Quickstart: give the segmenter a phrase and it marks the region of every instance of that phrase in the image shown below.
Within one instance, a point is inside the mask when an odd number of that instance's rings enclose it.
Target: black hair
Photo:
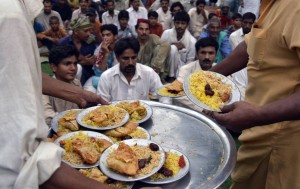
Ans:
[[[118,15],[118,20],[122,19],[123,18],[129,19],[129,14],[127,10],[121,10]]]
[[[170,0],[160,0],[160,4],[162,1],[166,1],[170,2]]]
[[[209,13],[208,18],[209,20],[215,16],[217,17],[217,14],[213,13]]]
[[[155,11],[149,11],[148,14],[148,20],[149,18],[150,17],[158,18],[158,13]]]
[[[46,3],[50,3],[52,6],[52,1],[50,0],[43,0],[43,4]]]
[[[113,2],[111,3],[115,4],[115,1],[113,0],[107,0],[106,2],[106,6],[109,2]]]
[[[209,26],[213,23],[218,23],[219,25],[220,26],[221,26],[221,22],[218,18],[214,18],[210,20],[209,19],[207,26],[207,27],[211,27]]]
[[[180,7],[182,10],[183,12],[184,10],[184,9],[183,5],[179,2],[175,2],[171,5],[170,10],[172,12],[174,11],[172,10],[176,7]]]
[[[238,13],[234,13],[232,17],[232,20],[238,19],[238,18],[242,19],[242,15]]]
[[[248,12],[244,14],[243,13],[242,20],[247,19],[252,19],[254,22],[256,19],[256,15],[250,12]]]
[[[120,41],[119,39],[115,45],[114,50],[115,55],[116,53],[116,57],[120,56],[124,51],[128,49],[132,49],[137,55],[140,49],[140,45],[139,42],[136,38],[132,37],[127,37],[125,38],[121,38]]]
[[[78,59],[79,54],[75,47],[71,45],[57,45],[59,46],[55,46],[50,50],[49,57],[49,63],[52,64],[58,65],[62,60],[69,57],[75,55]]]
[[[218,43],[214,38],[210,37],[205,37],[207,38],[203,38],[197,41],[195,45],[196,52],[198,52],[200,48],[209,47],[214,47],[217,53],[219,47]]]
[[[190,19],[189,14],[187,12],[183,11],[181,12],[177,12],[174,17],[174,22],[179,21],[183,21],[189,23]]]
[[[196,6],[200,5],[198,4],[202,4],[206,5],[206,1],[204,0],[197,0],[196,2]]]
[[[105,24],[101,26],[101,30],[102,32],[106,30],[110,31],[114,36],[117,35],[118,35],[118,30],[117,26],[116,26],[113,24]]]
[[[49,24],[51,20],[57,20],[59,23],[59,18],[56,16],[51,16],[49,19]]]

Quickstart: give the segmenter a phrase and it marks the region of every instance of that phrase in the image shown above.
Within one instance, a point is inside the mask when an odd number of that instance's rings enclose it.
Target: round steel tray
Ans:
[[[175,182],[169,184],[161,185],[164,189],[181,189],[185,188],[190,189],[213,189],[218,187],[227,179],[235,165],[236,159],[236,149],[235,144],[231,136],[225,129],[220,127],[214,121],[202,114],[188,109],[176,106],[163,104],[151,101],[146,102],[153,107],[153,114],[152,118],[139,125],[148,130],[151,136],[151,140],[155,141],[163,146],[179,150],[186,154],[190,161],[190,172],[183,178]],[[143,186],[154,186],[139,182],[138,181],[133,188],[139,188]]]

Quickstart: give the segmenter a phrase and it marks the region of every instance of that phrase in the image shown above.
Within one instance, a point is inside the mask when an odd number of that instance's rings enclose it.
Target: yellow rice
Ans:
[[[184,95],[184,91],[179,92],[178,94],[174,94],[169,92],[168,91],[166,87],[164,87],[158,90],[158,94],[162,96],[166,96],[173,97],[180,96]]]

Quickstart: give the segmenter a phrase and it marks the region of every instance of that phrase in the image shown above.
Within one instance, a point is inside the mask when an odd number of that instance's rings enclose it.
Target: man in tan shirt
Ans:
[[[213,67],[211,70],[227,75],[239,70],[247,66],[248,76],[248,85],[245,102],[239,102],[226,106],[222,109],[222,113],[210,113],[221,125],[236,131],[243,131],[239,138],[241,145],[238,151],[237,163],[231,176],[233,181],[231,189],[238,189],[253,188],[257,189],[268,188],[272,189],[279,188],[300,188],[300,152],[299,150],[300,122],[299,118],[300,112],[300,35],[299,30],[300,26],[299,17],[300,5],[297,0],[286,1],[272,0],[263,0],[261,3],[261,16],[252,28],[252,31],[246,36],[245,41],[240,44],[230,56],[221,63]]]

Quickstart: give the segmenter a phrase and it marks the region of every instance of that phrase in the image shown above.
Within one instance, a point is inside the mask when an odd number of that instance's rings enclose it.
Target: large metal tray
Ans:
[[[236,159],[236,149],[235,144],[230,134],[226,130],[217,125],[214,121],[202,114],[188,109],[176,106],[163,104],[151,101],[146,102],[153,107],[153,117],[140,125],[149,131],[152,140],[166,147],[177,149],[186,154],[190,161],[190,172],[183,178],[173,183],[161,185],[162,188],[167,189],[213,189],[218,187],[227,179],[235,165]],[[139,182],[138,181],[133,188],[136,189],[145,186],[154,186]]]

